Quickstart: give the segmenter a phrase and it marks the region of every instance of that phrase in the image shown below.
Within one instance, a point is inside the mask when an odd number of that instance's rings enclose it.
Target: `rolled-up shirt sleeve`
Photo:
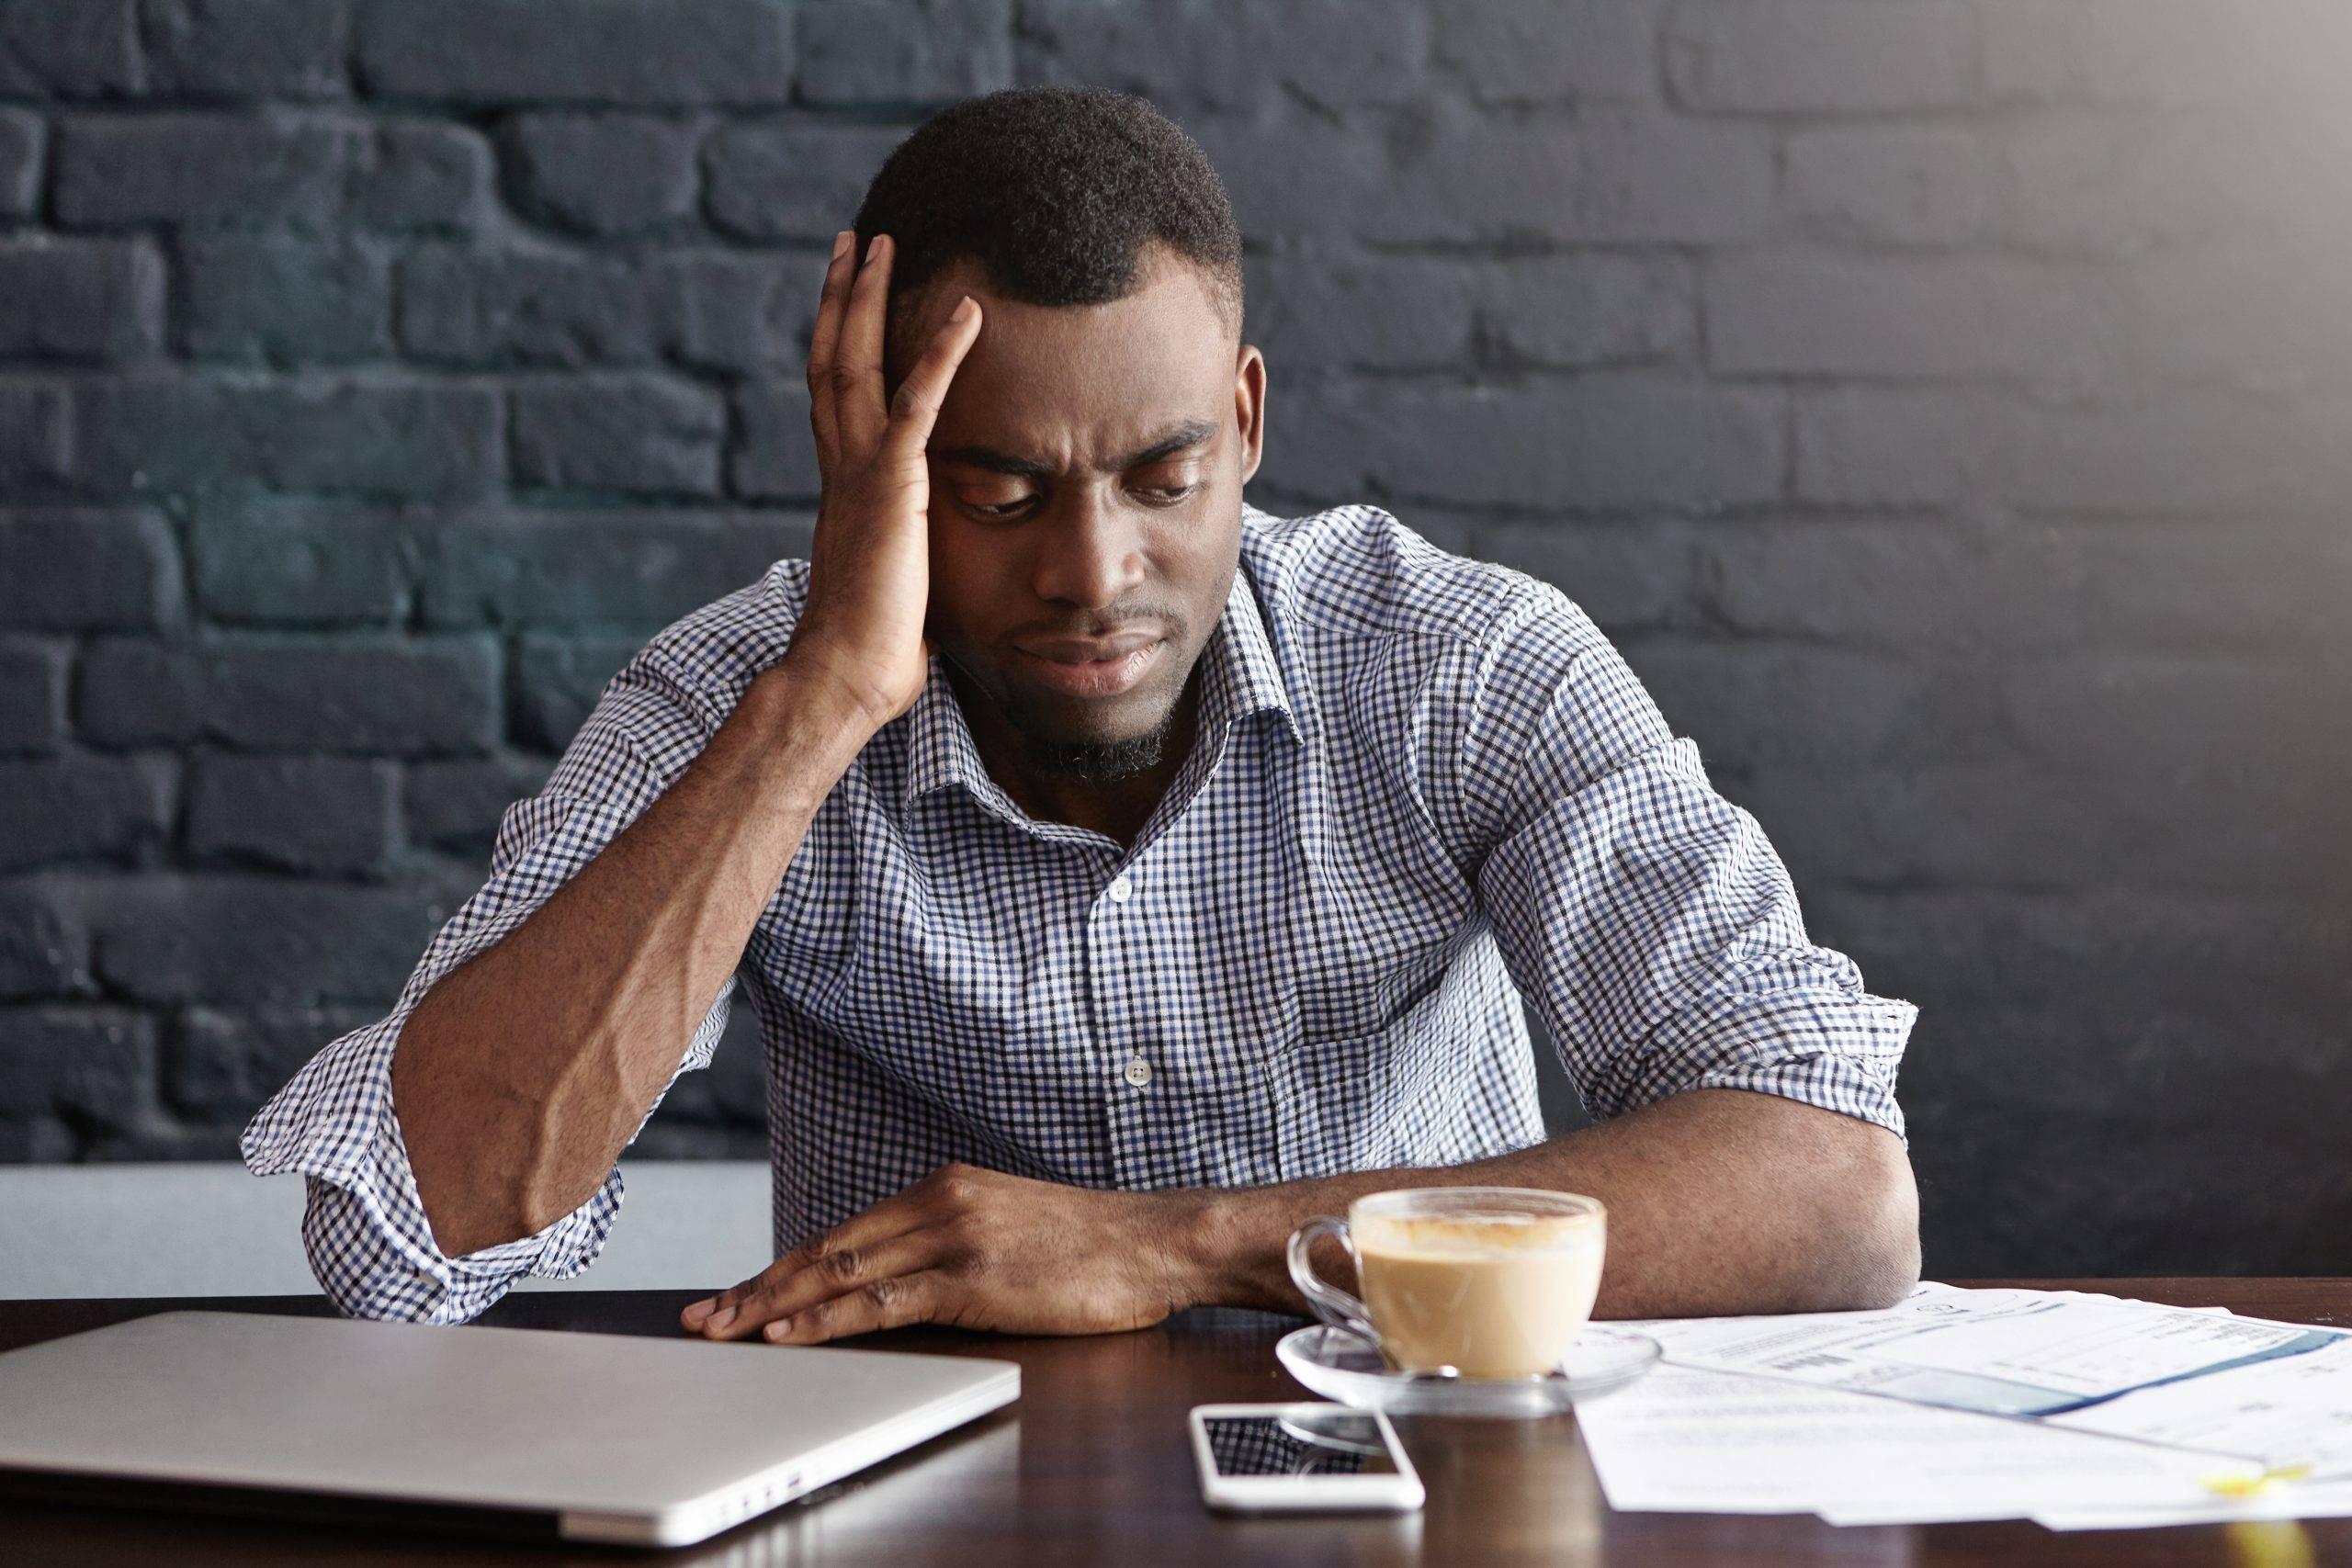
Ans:
[[[1908,1142],[1894,1084],[1917,1010],[1910,1002],[1870,994],[1849,957],[1809,942],[1791,878],[1756,818],[1713,790],[1693,740],[1676,737],[1620,654],[1566,596],[1530,579],[1528,590],[1479,646],[1458,736],[1464,829],[1482,851],[1475,882],[1508,969],[1548,1028],[1589,1113],[1603,1120],[1689,1089],[1730,1088],[1776,1094],[1877,1123]]]
[[[301,1236],[322,1288],[347,1316],[460,1323],[481,1312],[525,1275],[568,1279],[584,1269],[601,1251],[621,1206],[624,1186],[617,1166],[579,1206],[535,1234],[453,1258],[440,1252],[424,1213],[392,1102],[390,1072],[394,1045],[408,1017],[437,980],[512,931],[638,817],[667,786],[647,757],[678,754],[696,720],[642,654],[612,679],[541,791],[507,807],[496,834],[489,879],[435,934],[388,1017],[328,1043],[255,1113],[240,1140],[244,1163],[258,1176],[301,1171],[308,1188]],[[727,1020],[736,979],[729,976],[670,1077],[707,1066]]]

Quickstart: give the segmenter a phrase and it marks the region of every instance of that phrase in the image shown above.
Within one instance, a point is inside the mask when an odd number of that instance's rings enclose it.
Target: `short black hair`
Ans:
[[[993,293],[1037,306],[1071,306],[1110,303],[1135,291],[1139,252],[1157,239],[1199,270],[1227,331],[1238,340],[1244,317],[1240,234],[1223,183],[1199,145],[1146,98],[1102,86],[1037,86],[1001,90],[948,106],[926,120],[895,148],[873,179],[854,220],[857,256],[878,232],[894,240],[888,335],[899,342],[925,285],[960,258],[975,259]]]

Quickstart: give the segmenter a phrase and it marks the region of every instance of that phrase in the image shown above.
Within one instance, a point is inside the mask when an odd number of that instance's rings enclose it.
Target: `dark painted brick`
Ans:
[[[72,899],[50,878],[0,880],[0,997],[17,998],[69,997],[87,988],[89,954],[86,931]]]
[[[1691,642],[1679,639],[1638,642],[1625,647],[1625,659],[1649,690],[1673,729],[1696,740],[1710,768],[1737,774],[1764,763],[1913,764],[1984,761],[2000,754],[1997,701],[1973,663],[1932,671],[1900,657],[1799,644]]]
[[[265,112],[69,118],[58,135],[53,197],[59,222],[70,228],[153,222],[287,226],[323,231],[341,210],[345,178],[359,132],[351,127],[308,118]]]
[[[1671,518],[1633,522],[1578,518],[1487,525],[1476,531],[1470,554],[1522,570],[1559,588],[1607,633],[1695,626],[1702,615],[1701,551],[1690,527]],[[1407,519],[1419,531],[1424,523],[1418,510]]]
[[[397,232],[469,231],[485,222],[494,209],[495,164],[489,141],[478,131],[465,127],[425,121],[383,124],[357,150],[349,186],[350,216],[368,228]]]
[[[1737,112],[1840,111],[1954,107],[1973,103],[1977,96],[1975,63],[1981,53],[1978,17],[1962,0],[1679,0],[1668,16],[1665,41],[1668,76],[1678,101],[1697,108]]]
[[[1095,85],[1130,91],[1169,107],[1234,107],[1288,88],[1329,107],[1408,102],[1424,95],[1432,38],[1428,7],[1419,0],[1302,0],[1276,8],[1238,0],[1165,6],[1105,6],[1094,0],[1026,0],[1021,8],[1020,78],[1024,84]]]
[[[407,766],[403,785],[404,816],[408,839],[417,845],[463,856],[486,866],[505,810],[515,802],[536,795],[543,788],[553,765],[549,757],[503,753],[481,760],[418,761]]]
[[[2350,660],[2343,656],[2101,650],[2078,656],[2014,664],[2001,678],[2011,724],[2026,752],[2058,765],[2112,772],[2226,766],[2241,773],[2282,773],[2290,777],[2312,778],[2320,765],[2352,766],[2352,734],[2341,724],[2312,721],[2345,686]]]
[[[22,109],[0,109],[0,218],[31,217],[39,208],[46,136],[45,123],[38,117]]]
[[[263,500],[247,502],[207,502],[195,507],[189,533],[196,598],[206,617],[218,622],[293,626],[382,625],[397,621],[405,607],[434,525],[431,516],[369,507]]]
[[[2104,279],[2075,268],[1988,257],[1901,257],[1808,254],[1726,255],[1711,265],[1704,290],[1710,367],[1724,374],[2033,379],[2056,384],[2110,382],[2121,351]]]
[[[187,378],[94,382],[76,389],[74,446],[75,479],[103,493],[260,489],[378,493],[395,496],[447,497],[481,492],[498,479],[503,448],[498,394],[489,388],[377,379],[280,381]]]
[[[135,0],[0,0],[0,95],[28,97],[85,98],[123,96],[135,91],[142,85]]]
[[[835,231],[852,227],[868,183],[906,132],[897,128],[831,125],[777,125],[752,123],[723,126],[710,137],[704,153],[705,199],[713,222],[729,231],[752,240],[798,239],[830,243]]]
[[[1334,128],[1290,115],[1204,120],[1199,138],[1227,182],[1246,235],[1376,234],[1388,243],[1522,244],[1528,242],[1727,243],[1756,239],[1772,225],[1775,185],[1771,138],[1763,127],[1690,119],[1629,104],[1595,103],[1574,119],[1478,114],[1459,106],[1433,104],[1419,132],[1392,148],[1367,127]],[[1264,157],[1268,143],[1295,148],[1284,159]]]
[[[379,1021],[382,1014],[354,1007],[261,1006],[232,1009],[191,1006],[181,1014],[163,1057],[163,1087],[169,1102],[193,1116],[244,1122],[321,1050],[344,1036]]]
[[[48,630],[132,630],[159,628],[176,620],[181,594],[176,548],[165,522],[151,512],[0,511],[0,626]]]
[[[330,640],[236,637],[197,646],[124,639],[97,641],[85,657],[75,709],[83,734],[107,745],[174,744],[202,740],[246,750],[303,750],[346,753],[423,755],[485,752],[497,739],[497,651],[486,641],[472,637],[399,638],[370,637]]]
[[[1699,122],[1639,107],[1598,105],[1579,113],[1576,139],[1577,179],[1572,220],[1555,227],[1561,237],[1577,241],[1734,243],[1753,238],[1772,226],[1773,182],[1770,140],[1759,127]],[[1509,220],[1491,225],[1509,231]]]
[[[2352,426],[2352,404],[2342,392],[2263,400],[2209,391],[2169,397],[2143,397],[2109,406],[2009,408],[2000,446],[2009,495],[2033,509],[2108,513],[2236,512],[2264,508],[2338,509],[2352,488],[2352,445],[2342,438]]]
[[[415,358],[468,366],[571,367],[650,361],[656,354],[651,310],[639,274],[622,262],[550,254],[477,254],[436,246],[407,256],[399,268],[400,333],[403,348]]]
[[[132,360],[153,356],[161,347],[164,278],[161,256],[144,241],[32,239],[0,243],[0,358],[95,361]]]
[[[381,356],[390,350],[390,293],[388,260],[381,251],[347,241],[324,243],[238,238],[191,239],[178,248],[182,308],[175,321],[175,346],[184,357],[276,364],[330,362]]]
[[[176,97],[324,97],[346,94],[347,16],[345,0],[142,0],[145,58],[153,89]]]
[[[162,843],[169,832],[175,765],[168,759],[153,757],[116,758],[70,754],[46,760],[0,761],[0,872],[81,862],[131,862]]]
[[[512,703],[514,735],[519,745],[557,754],[565,750],[611,679],[644,646],[644,637],[556,637],[531,633],[522,639],[514,660]]]
[[[755,375],[791,366],[805,378],[808,348],[821,292],[824,264],[819,259],[720,253],[686,253],[665,256],[648,270],[663,353],[673,362],[698,370]]]
[[[64,677],[67,651],[62,645],[0,638],[0,755],[40,755],[54,752],[62,741],[64,725]]]
[[[438,529],[421,601],[422,618],[429,625],[563,626],[621,623],[656,628],[756,580],[776,558],[806,555],[811,534],[805,518],[756,513],[723,514],[567,512],[458,519]]]
[[[189,777],[187,829],[188,848],[198,856],[252,865],[323,874],[382,875],[389,871],[399,842],[397,764],[367,759],[319,757],[262,757],[208,754],[196,762]]]
[[[1431,0],[1432,35],[1437,65],[1470,95],[1486,101],[1510,102],[1605,99],[1652,100],[1658,95],[1658,41],[1664,0],[1549,0],[1539,6],[1487,0]]]
[[[1877,516],[1843,520],[1761,518],[1712,530],[1704,542],[1713,611],[1722,623],[1743,635],[1805,637],[1841,646],[1887,649],[1973,648],[1990,653],[2043,635],[2063,635],[2070,619],[2042,564],[2014,539],[1973,534],[1929,520],[1908,521]]]
[[[704,388],[649,378],[578,377],[518,384],[511,392],[514,480],[517,486],[553,491],[610,491],[634,494],[715,495],[718,492],[726,417],[718,395]]]
[[[1489,264],[1474,274],[1474,295],[1480,332],[1494,353],[1514,365],[1566,369],[1695,358],[1697,333],[1696,286],[1689,268],[1677,258],[1590,254],[1517,258]]]
[[[1464,367],[1470,358],[1477,288],[1476,269],[1451,258],[1334,254],[1321,247],[1297,246],[1245,254],[1246,340],[1264,349],[1271,369],[1363,367],[1385,370]]]
[[[1834,759],[1815,766],[1775,764],[1756,769],[1727,793],[1759,820],[1802,890],[1846,885],[1924,885],[2035,887],[2062,886],[2112,874],[2121,845],[2112,811],[2091,792],[2034,766],[2015,762],[1869,769]]]
[[[2249,25],[2249,16],[2191,0],[1988,0],[1984,8],[1987,90],[2000,97],[2083,104],[2182,107],[2253,102],[2267,104],[2302,95],[2338,98],[2341,62],[2352,50],[2352,15],[2332,0],[2275,0],[2259,14],[2260,25]]]
[[[311,1006],[345,1002],[388,1011],[438,926],[458,908],[469,889],[447,877],[419,885],[350,886],[258,874],[209,874],[144,877],[102,903],[91,915],[95,966],[101,981],[121,994],[149,1002],[270,1002]]]
[[[0,1114],[17,1115],[51,1111],[102,1133],[133,1130],[153,1116],[157,1080],[157,1030],[153,1017],[122,1008],[36,1007],[0,1010]]]
[[[1705,510],[1772,499],[1780,493],[1782,464],[1781,412],[1778,395],[1629,372],[1595,375],[1566,384],[1520,388],[1347,387],[1293,392],[1288,417],[1292,446],[1278,453],[1270,442],[1261,477],[1338,501],[1359,499],[1367,486],[1386,496],[1458,502],[1554,508],[1567,495],[1585,507],[1684,507]]]
[[[734,493],[748,498],[816,501],[822,491],[805,374],[792,379],[768,378],[744,381],[738,394],[736,413],[739,435],[729,477]]]
[[[2288,519],[2226,525],[2198,520],[2144,521],[2124,527],[2067,522],[1965,530],[1934,519],[1774,518],[1711,532],[1707,548],[1715,616],[1736,632],[1887,649],[1974,648],[1987,656],[2066,649],[2326,649],[2345,645],[2342,591],[2352,579],[2352,541],[2316,520]]]
[[[1336,124],[1294,103],[1276,100],[1249,111],[1193,115],[1184,125],[1218,173],[1246,241],[1252,244],[1279,236],[1312,236],[1337,244],[1387,229],[1379,218],[1406,207],[1414,197],[1405,190],[1383,137],[1361,124]],[[1434,129],[1418,130],[1408,147],[1418,149],[1434,137]],[[1266,157],[1265,147],[1283,146],[1293,156]]]
[[[2245,650],[2309,648],[2321,656],[2342,649],[2352,633],[2344,615],[2345,591],[2352,581],[2352,536],[2324,515],[2236,521],[2219,525],[2202,519],[2112,528],[2096,523],[2044,525],[2012,546],[2064,604],[2054,619],[2088,643],[2118,649],[2169,647],[2183,649]]]
[[[627,235],[690,220],[695,212],[701,128],[693,122],[644,116],[603,114],[534,114],[516,117],[506,128],[506,143],[517,204],[526,214],[555,226],[598,236]]]
[[[808,102],[948,102],[1012,86],[1013,0],[806,0],[796,16],[799,97]]]
[[[1867,389],[1832,387],[1800,393],[1795,412],[1794,490],[1801,500],[1829,504],[1874,506],[1956,502],[1996,485],[2005,415],[1991,395],[1972,389],[1920,389],[1890,386]]]
[[[575,0],[559,11],[531,0],[361,0],[357,62],[364,85],[373,96],[479,102],[541,101],[636,104],[782,104],[789,99],[792,79],[792,7],[779,0]]]
[[[1942,245],[1977,239],[1992,229],[2002,186],[1999,151],[1979,127],[1920,126],[1867,122],[1807,129],[1792,133],[1787,141],[1784,196],[1787,208],[1814,231],[1833,239],[1898,244]]]
[[[43,379],[14,378],[0,380],[0,484],[21,491],[51,488],[65,478],[70,463],[70,408],[65,383]]]

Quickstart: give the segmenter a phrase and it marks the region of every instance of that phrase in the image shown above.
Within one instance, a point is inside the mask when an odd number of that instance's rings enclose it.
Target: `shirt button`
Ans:
[[[1141,1089],[1148,1083],[1152,1076],[1152,1070],[1148,1061],[1138,1055],[1130,1058],[1125,1066],[1123,1075],[1127,1084]]]
[[[1133,894],[1133,886],[1129,877],[1123,874],[1114,879],[1109,886],[1108,891],[1112,898],[1117,902],[1124,903],[1129,900]]]

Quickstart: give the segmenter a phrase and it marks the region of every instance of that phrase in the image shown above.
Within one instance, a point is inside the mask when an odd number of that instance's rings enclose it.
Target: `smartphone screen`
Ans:
[[[1393,1475],[1399,1473],[1384,1443],[1379,1427],[1370,1416],[1350,1410],[1285,1416],[1203,1417],[1209,1449],[1219,1476],[1253,1477],[1351,1474]]]

